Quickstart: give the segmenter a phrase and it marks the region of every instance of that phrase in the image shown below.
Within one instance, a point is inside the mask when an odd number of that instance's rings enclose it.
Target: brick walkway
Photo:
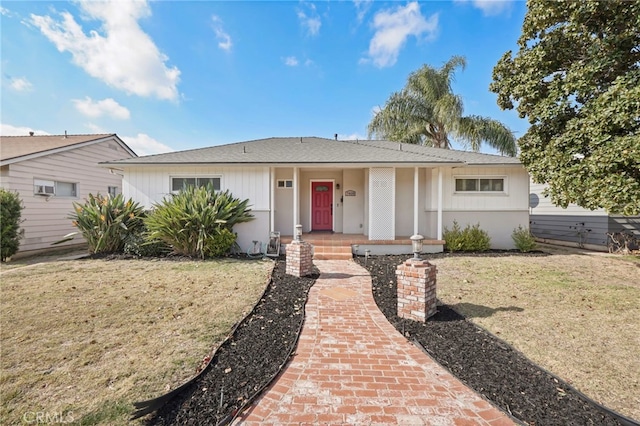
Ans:
[[[368,272],[352,261],[313,261],[322,273],[310,292],[306,310],[306,317],[296,354],[281,375],[262,397],[237,420],[236,424],[251,425],[312,424],[343,424],[358,425],[381,424],[426,425],[514,425],[510,418],[464,385],[398,333],[378,309],[371,293],[371,281]]]

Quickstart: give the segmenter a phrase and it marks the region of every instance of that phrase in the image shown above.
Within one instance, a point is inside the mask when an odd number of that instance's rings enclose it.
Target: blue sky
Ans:
[[[464,98],[465,113],[487,116],[503,121],[519,138],[529,127],[514,111],[500,111],[494,94],[488,90],[494,65],[507,50],[515,50],[526,8],[524,1],[472,0],[408,2],[390,1],[132,1],[99,2],[1,1],[1,134],[6,135],[49,134],[116,133],[140,155],[195,148],[276,136],[314,136],[332,138],[337,133],[341,139],[367,138],[366,128],[377,107],[383,106],[390,94],[402,88],[409,74],[426,63],[437,68],[454,55],[463,55],[468,60],[466,70],[457,72],[453,90]]]

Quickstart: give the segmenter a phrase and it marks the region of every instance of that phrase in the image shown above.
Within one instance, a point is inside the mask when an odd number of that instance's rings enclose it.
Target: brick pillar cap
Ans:
[[[414,259],[412,258],[405,261],[404,265],[418,268],[422,268],[427,267],[432,265],[426,260],[422,259]]]

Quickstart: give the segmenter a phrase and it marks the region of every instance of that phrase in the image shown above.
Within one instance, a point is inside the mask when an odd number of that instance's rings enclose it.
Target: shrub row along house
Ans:
[[[410,252],[409,235],[420,234],[428,238],[424,251],[443,251],[442,232],[456,221],[461,225],[478,223],[490,235],[493,248],[513,248],[511,232],[520,225],[527,228],[529,223],[529,176],[517,158],[418,146],[385,141],[343,141],[313,137],[288,137],[254,140],[185,151],[102,162],[103,166],[122,176],[123,194],[147,208],[187,185],[212,185],[217,189],[231,191],[235,197],[249,200],[255,220],[237,225],[238,242],[243,250],[249,249],[255,240],[265,242],[273,231],[292,237],[296,224],[301,224],[305,234],[343,234],[351,244],[357,243],[362,251],[370,248],[372,254]]]
[[[135,153],[115,134],[71,135],[27,136],[0,136],[0,187],[18,194],[24,207],[22,213],[20,253],[25,253],[48,249],[63,236],[76,230],[68,217],[72,210],[72,202],[81,200],[91,194],[114,195],[122,192],[122,176],[97,164],[101,162],[136,157]],[[60,245],[78,244],[79,240],[72,240]]]

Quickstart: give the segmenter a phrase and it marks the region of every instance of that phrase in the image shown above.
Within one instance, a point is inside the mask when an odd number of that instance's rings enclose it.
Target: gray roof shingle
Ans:
[[[326,164],[346,165],[357,164],[420,164],[424,163],[445,164],[520,164],[516,158],[424,147],[385,141],[343,141],[313,137],[280,137],[241,142],[203,148],[134,158],[104,163],[111,165],[124,165],[199,164],[315,164],[319,165]]]

